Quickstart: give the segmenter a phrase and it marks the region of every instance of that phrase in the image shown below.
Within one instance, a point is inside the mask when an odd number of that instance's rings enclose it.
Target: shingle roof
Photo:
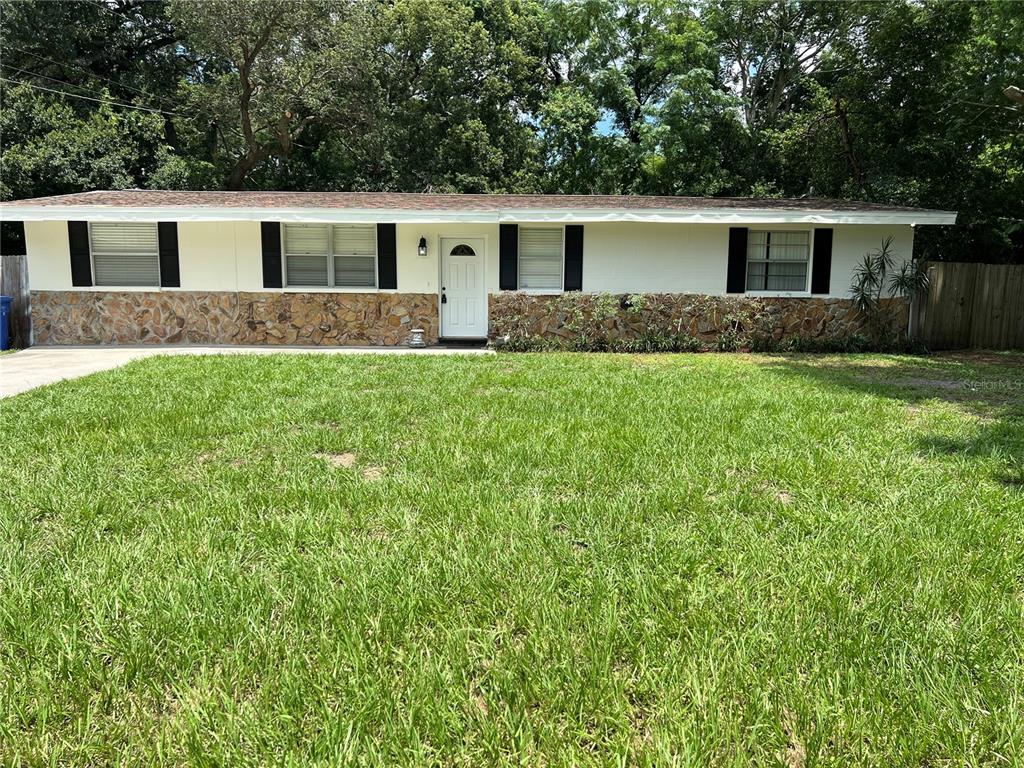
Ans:
[[[925,209],[856,201],[807,198],[774,199],[614,195],[437,194],[429,193],[227,191],[105,190],[2,202],[3,207],[92,206],[136,208],[167,207],[253,209],[341,209],[463,212],[513,210],[703,211],[709,210],[812,211],[902,213],[937,213]]]

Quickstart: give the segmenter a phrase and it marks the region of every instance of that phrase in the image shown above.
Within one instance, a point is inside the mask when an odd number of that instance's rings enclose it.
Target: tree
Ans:
[[[104,106],[81,117],[63,100],[54,95],[36,91],[26,84],[2,89],[3,108],[0,112],[0,153],[2,160],[0,179],[0,199],[73,192],[85,189],[113,189],[132,187],[160,164],[166,151],[163,142],[163,121],[159,115]]]
[[[902,326],[898,317],[907,310],[901,303],[890,301],[899,298],[911,300],[927,294],[929,287],[929,278],[924,263],[906,259],[896,268],[896,257],[892,248],[892,238],[888,237],[882,243],[881,247],[865,254],[862,261],[854,270],[850,291],[854,303],[867,319],[866,326],[877,344],[884,345],[896,341],[894,329]]]
[[[780,115],[792,107],[801,94],[801,86],[807,78],[817,73],[831,47],[850,36],[862,23],[862,10],[857,2],[800,2],[796,0],[727,0],[704,4],[701,15],[711,32],[716,36],[721,57],[721,80],[738,92],[742,100],[744,120],[752,131],[773,127]]]
[[[252,173],[270,158],[285,158],[313,124],[336,122],[355,113],[353,93],[358,91],[358,5],[335,5],[318,2],[286,3],[271,0],[173,0],[171,14],[187,45],[207,58],[198,80],[186,86],[189,106],[216,126],[218,145],[231,159],[225,187],[242,190]]]
[[[689,4],[667,0],[592,0],[578,5],[552,5],[546,34],[545,61],[555,86],[540,112],[549,159],[568,167],[554,170],[555,178],[582,183],[592,191],[615,192],[641,192],[651,188],[649,170],[658,164],[658,126],[664,122],[662,113],[671,95],[703,76],[710,82],[716,65],[710,39]],[[580,157],[566,142],[574,136]],[[596,112],[598,120],[588,120]],[[582,130],[589,123],[589,134]]]
[[[821,69],[808,79],[806,96],[780,119],[774,142],[784,192],[801,195],[813,188],[817,194],[961,211],[958,226],[944,230],[929,228],[917,234],[916,254],[930,258],[967,260],[1012,258],[1015,223],[1024,219],[1024,147],[1018,139],[1024,132],[1024,117],[1001,94],[1007,83],[1024,76],[1024,61],[1019,53],[1024,34],[1024,17],[1013,3],[957,4],[895,2],[868,6],[860,34],[842,39],[828,51]]]
[[[1024,259],[1024,106],[1015,100],[1024,84],[1024,14],[1013,0],[953,3],[936,0],[892,0],[888,3],[784,0],[365,0],[210,0],[0,0],[0,131],[0,196],[26,196],[107,186],[364,190],[822,196],[959,210],[958,226],[919,231],[914,251],[931,259]]]
[[[456,0],[401,0],[377,7],[367,23],[368,45],[364,50],[360,69],[367,95],[363,102],[367,118],[357,129],[330,127],[315,158],[317,184],[330,188],[422,190],[480,192],[535,190],[540,171],[539,147],[531,118],[537,111],[544,80],[536,30],[540,22],[538,7],[507,0],[488,0],[472,5]]]

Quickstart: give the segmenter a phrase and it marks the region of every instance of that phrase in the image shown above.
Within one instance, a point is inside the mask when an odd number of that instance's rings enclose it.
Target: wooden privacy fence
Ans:
[[[931,349],[1024,349],[1024,265],[1001,265],[949,262],[936,262],[929,266],[930,288],[928,296],[919,301],[915,335]]]
[[[13,297],[9,322],[10,348],[25,348],[31,344],[30,304],[27,259],[25,255],[7,255],[0,256],[0,295]]]

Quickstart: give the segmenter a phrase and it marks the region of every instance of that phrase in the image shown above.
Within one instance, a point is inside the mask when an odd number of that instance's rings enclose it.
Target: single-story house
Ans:
[[[865,254],[890,237],[898,257],[911,258],[915,226],[955,224],[955,212],[830,200],[663,197],[295,192],[217,192],[125,190],[81,193],[0,203],[2,219],[24,221],[35,344],[166,343],[406,344],[412,328],[423,328],[428,343],[443,339],[483,339],[497,334],[510,305],[548,318],[541,333],[558,333],[550,321],[550,306],[565,292],[659,295],[682,309],[695,297],[758,301],[774,306],[782,332],[818,335],[842,331],[856,313],[848,296],[852,273]],[[687,323],[697,330],[705,320],[689,315]],[[719,312],[720,304],[703,302],[704,311]]]

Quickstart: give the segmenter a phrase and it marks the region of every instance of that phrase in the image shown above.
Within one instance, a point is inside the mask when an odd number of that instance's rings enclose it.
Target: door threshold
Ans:
[[[438,345],[442,345],[448,347],[475,348],[484,348],[487,344],[487,338],[483,337],[478,338],[448,337],[440,337],[438,340]]]

